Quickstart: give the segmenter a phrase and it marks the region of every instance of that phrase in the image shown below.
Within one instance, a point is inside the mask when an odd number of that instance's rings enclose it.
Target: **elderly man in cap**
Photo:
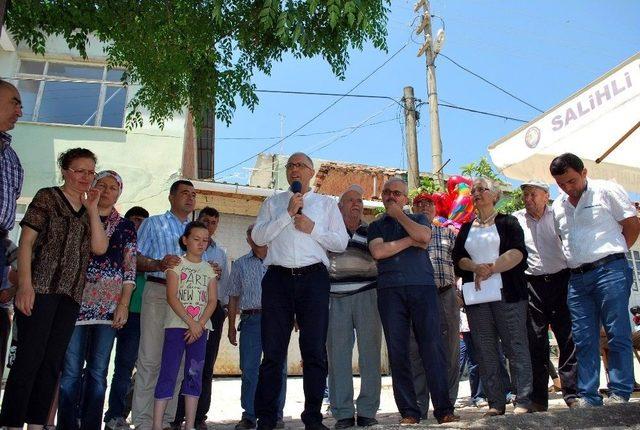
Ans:
[[[570,406],[577,400],[576,387],[577,367],[575,347],[572,337],[570,313],[567,304],[567,293],[570,274],[562,248],[562,243],[555,230],[553,212],[547,205],[549,201],[549,186],[545,183],[534,179],[521,184],[525,208],[514,213],[524,231],[525,243],[528,252],[526,273],[529,296],[528,315],[528,333],[533,375],[532,409],[537,412],[548,410],[549,351],[548,328],[550,326],[557,340],[560,353],[558,370],[565,402]]]
[[[429,258],[433,266],[440,308],[440,326],[445,352],[445,359],[447,366],[447,379],[450,402],[455,403],[457,397],[459,381],[459,366],[460,344],[459,332],[460,320],[460,310],[457,298],[456,280],[452,258],[452,253],[455,240],[455,234],[451,229],[433,225],[432,229],[431,240],[428,247]],[[419,407],[423,418],[426,418],[429,405],[429,396],[428,383],[415,339],[411,335],[410,355],[415,388]],[[433,196],[428,193],[421,193],[414,197],[411,210],[415,214],[423,214],[430,222],[434,219],[436,212]]]
[[[368,225],[362,220],[363,212],[363,189],[357,185],[351,185],[340,197],[338,205],[350,237],[345,253],[328,252],[330,262],[329,271],[331,286],[330,295],[329,324],[327,344],[329,367],[329,389],[332,415],[336,420],[335,429],[341,429],[356,426],[365,427],[377,424],[375,417],[380,402],[381,380],[381,324],[377,306],[376,282],[377,276],[376,262],[371,255],[367,245]],[[352,357],[354,334],[358,345],[358,359],[361,382],[360,392],[354,408],[353,398]],[[357,422],[354,417],[357,408]]]

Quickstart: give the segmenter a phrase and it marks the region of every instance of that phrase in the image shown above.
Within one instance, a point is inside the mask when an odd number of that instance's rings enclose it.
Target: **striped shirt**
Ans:
[[[227,256],[225,250],[221,247],[217,245],[215,241],[212,241],[209,247],[205,251],[202,257],[204,261],[217,263],[220,267],[222,272],[217,284],[218,298],[223,306],[228,304],[228,296],[227,285],[229,277],[229,273]]]
[[[11,146],[11,135],[0,131],[0,229],[11,230],[15,220],[17,199],[20,195],[22,189],[24,178],[24,172],[17,154]]]
[[[186,226],[189,222],[188,218],[184,222],[177,218],[170,210],[163,214],[149,217],[142,223],[137,233],[138,247],[138,252],[148,258],[159,260],[163,259],[167,255],[171,255],[182,256],[184,252],[179,245],[179,238],[184,232]],[[148,272],[148,275],[164,279],[166,276],[164,272]]]
[[[257,309],[261,309],[261,285],[262,279],[267,269],[262,260],[258,258],[251,251],[234,261],[228,283],[228,290],[229,296],[240,297],[239,305],[240,310]]]
[[[434,269],[434,277],[437,288],[443,288],[451,285],[455,285],[455,281],[454,265],[452,259],[452,253],[455,242],[455,234],[448,228],[433,226],[432,231],[432,235],[430,243],[428,247],[428,253]]]

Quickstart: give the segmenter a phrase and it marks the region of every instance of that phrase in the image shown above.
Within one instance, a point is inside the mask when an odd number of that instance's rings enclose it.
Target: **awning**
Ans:
[[[562,153],[571,152],[581,157],[585,163],[589,177],[612,180],[620,184],[628,191],[640,193],[640,128],[629,133],[640,120],[640,52],[623,63],[537,118],[490,146],[489,152],[493,162],[506,176],[514,179],[525,180],[534,178],[554,183],[548,169],[551,160]],[[628,135],[600,164],[594,162],[626,134]]]

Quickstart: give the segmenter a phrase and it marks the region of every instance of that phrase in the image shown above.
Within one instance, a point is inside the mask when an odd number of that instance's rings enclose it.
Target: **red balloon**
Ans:
[[[452,201],[451,197],[447,194],[442,192],[437,192],[432,194],[436,208],[436,215],[442,217],[447,218],[450,212],[451,208]]]
[[[448,194],[452,195],[454,200],[457,196],[457,192],[456,187],[459,183],[465,183],[471,186],[472,184],[472,180],[462,176],[457,175],[453,175],[448,178],[447,183],[447,188]]]

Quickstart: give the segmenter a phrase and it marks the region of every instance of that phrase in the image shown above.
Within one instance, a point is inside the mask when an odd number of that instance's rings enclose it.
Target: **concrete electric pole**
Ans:
[[[444,30],[440,29],[437,34],[435,46],[433,42],[431,21],[430,6],[428,0],[420,0],[415,7],[416,12],[422,7],[423,13],[422,21],[415,33],[419,34],[424,31],[425,39],[425,44],[419,49],[418,56],[426,53],[427,84],[428,98],[430,117],[430,131],[432,158],[432,173],[436,173],[438,182],[444,190],[444,182],[442,172],[442,145],[440,132],[437,89],[436,80],[435,64],[435,59],[442,46],[444,39]]]
[[[408,165],[407,181],[409,190],[417,188],[420,184],[417,146],[416,115],[414,91],[413,87],[408,86],[404,88],[403,96],[405,119],[406,146]]]

